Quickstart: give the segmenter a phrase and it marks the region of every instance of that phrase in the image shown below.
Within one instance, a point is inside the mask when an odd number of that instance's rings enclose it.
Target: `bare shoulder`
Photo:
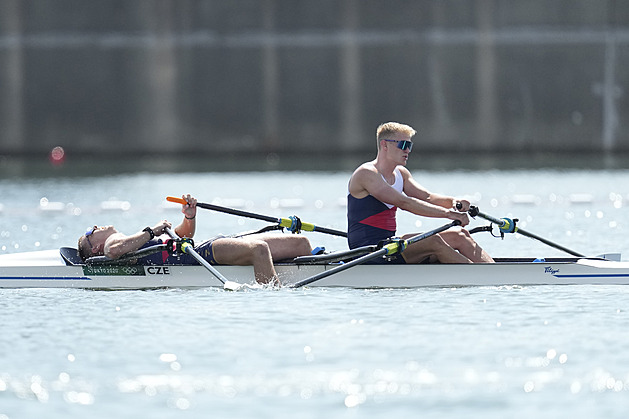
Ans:
[[[371,171],[371,172],[375,171],[377,172],[376,166],[374,161],[369,161],[364,163],[357,167],[354,171],[354,173],[358,172],[367,171]]]
[[[397,167],[404,179],[408,179],[413,177],[412,176],[409,170],[404,166],[400,166],[402,165],[398,166]]]
[[[361,198],[369,194],[367,190],[366,185],[370,178],[378,174],[378,172],[373,162],[366,162],[359,166],[353,173],[349,181],[348,187],[349,193],[355,197]]]
[[[371,174],[377,174],[378,172],[374,164],[374,162],[366,162],[359,166],[354,172],[352,176],[352,177],[359,176],[368,176]]]

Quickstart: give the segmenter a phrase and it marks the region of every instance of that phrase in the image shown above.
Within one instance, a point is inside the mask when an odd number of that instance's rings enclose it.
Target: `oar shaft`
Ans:
[[[190,243],[183,243],[182,248],[183,251],[193,256],[194,258],[220,281],[224,284],[228,281],[225,277],[212,266],[201,256],[196,251]],[[169,234],[171,238],[176,239],[179,237],[169,228],[166,228],[165,231]]]
[[[579,257],[585,257],[581,254],[556,243],[550,241],[535,234],[526,231],[516,226],[513,231],[523,235],[527,237],[535,239],[549,246],[565,252],[574,256]],[[507,223],[505,220],[496,218],[476,210],[474,213],[475,214],[501,227]]]
[[[393,241],[375,252],[365,255],[359,258],[338,266],[330,270],[319,273],[296,283],[291,286],[291,288],[298,288],[309,284],[332,275],[350,268],[357,265],[362,264],[382,256],[394,254],[398,252],[400,244],[397,242]],[[450,223],[428,232],[416,235],[406,240],[404,244],[408,245],[422,240],[446,230],[454,226],[460,225],[460,221],[456,220]]]
[[[303,222],[296,217],[284,218],[279,218],[274,220],[273,222],[272,217],[268,217],[260,215],[257,215],[257,217],[252,217],[267,221],[277,223],[280,227],[284,227],[293,232],[297,231],[302,231],[319,232],[338,236],[347,237],[347,233],[342,231],[317,226],[313,224]],[[219,208],[217,211],[221,211]]]
[[[419,241],[439,233],[449,229],[449,228],[460,225],[461,221],[455,220],[450,223],[435,229],[428,232],[419,234],[412,237],[406,240],[406,244],[411,244]]]
[[[298,288],[309,284],[332,275],[350,268],[356,265],[362,264],[376,258],[386,255],[388,252],[388,248],[382,248],[377,251],[373,253],[363,256],[359,258],[343,264],[331,269],[312,276],[296,283],[291,286],[291,288]]]
[[[584,255],[577,252],[569,249],[561,245],[552,242],[548,240],[534,234],[526,231],[516,227],[516,232],[528,237],[535,239],[545,244],[563,251],[574,256],[579,257],[585,257]]]
[[[212,204],[204,203],[197,203],[197,207],[225,213],[259,220],[277,224],[282,227],[289,228],[293,226],[293,220],[289,218],[278,218],[230,208]],[[307,231],[318,232],[345,237],[347,237],[347,233],[338,230],[321,227],[308,223],[301,222],[301,230]],[[186,201],[181,198],[173,197],[166,197],[168,201],[182,204],[186,204]]]
[[[306,230],[309,231],[318,232],[333,235],[344,237],[347,237],[347,233],[345,232],[333,229],[325,228],[326,227],[312,226],[315,227],[311,230]]]
[[[487,214],[478,211],[477,215],[493,223],[498,225],[500,227],[504,226],[506,222],[504,221],[506,220],[499,219]]]
[[[223,207],[217,205],[204,203],[197,203],[198,207],[226,213],[234,215],[246,217],[279,224],[281,221],[281,219],[262,215],[240,210]]]

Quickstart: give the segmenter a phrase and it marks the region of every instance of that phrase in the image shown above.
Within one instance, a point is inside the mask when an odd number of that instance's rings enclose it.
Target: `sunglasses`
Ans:
[[[397,142],[397,147],[402,150],[408,150],[409,152],[412,151],[413,143],[412,141],[406,140],[398,140],[384,139],[384,141],[391,142]]]
[[[85,234],[86,239],[90,247],[91,250],[92,246],[92,245],[89,238],[94,232],[98,227],[96,225],[91,228],[88,228],[88,229]]]

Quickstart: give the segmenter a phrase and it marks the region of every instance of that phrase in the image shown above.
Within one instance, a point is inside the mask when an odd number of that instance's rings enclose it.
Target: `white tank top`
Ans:
[[[404,184],[402,175],[398,168],[394,168],[394,181],[393,185],[389,185],[392,187],[396,190],[401,193],[405,193],[403,191]],[[389,209],[394,207],[394,205],[391,205],[387,203],[384,203]],[[382,174],[381,173],[382,178],[386,181],[386,180]]]

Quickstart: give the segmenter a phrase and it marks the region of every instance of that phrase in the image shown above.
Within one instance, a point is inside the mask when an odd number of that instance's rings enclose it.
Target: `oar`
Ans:
[[[227,280],[225,277],[200,255],[194,250],[193,245],[187,242],[183,242],[181,248],[182,251],[191,255],[203,266],[219,280],[223,285],[225,290],[235,291],[241,288],[242,285],[232,281]],[[168,226],[165,230],[170,237],[176,240],[178,237]]]
[[[558,244],[526,231],[516,226],[516,220],[505,218],[499,219],[481,212],[475,206],[471,206],[468,213],[473,217],[478,216],[498,225],[501,231],[507,233],[514,233],[516,232],[523,235],[537,240],[545,244],[577,257],[583,257],[585,256]]]
[[[354,266],[359,265],[382,256],[396,254],[394,253],[400,252],[409,245],[437,234],[450,228],[462,224],[457,220],[452,222],[431,231],[414,236],[406,240],[394,241],[386,245],[374,252],[361,257],[324,272],[312,276],[304,279],[290,286],[290,288],[298,288],[309,284],[350,268]]]
[[[212,204],[202,203],[197,203],[197,207],[216,211],[260,220],[273,223],[286,228],[290,231],[297,232],[301,230],[315,232],[319,232],[338,236],[347,237],[347,233],[342,231],[317,226],[313,224],[301,222],[297,217],[283,218],[277,218],[249,212],[233,209]],[[181,204],[186,204],[187,202],[180,198],[168,196],[165,200]]]

